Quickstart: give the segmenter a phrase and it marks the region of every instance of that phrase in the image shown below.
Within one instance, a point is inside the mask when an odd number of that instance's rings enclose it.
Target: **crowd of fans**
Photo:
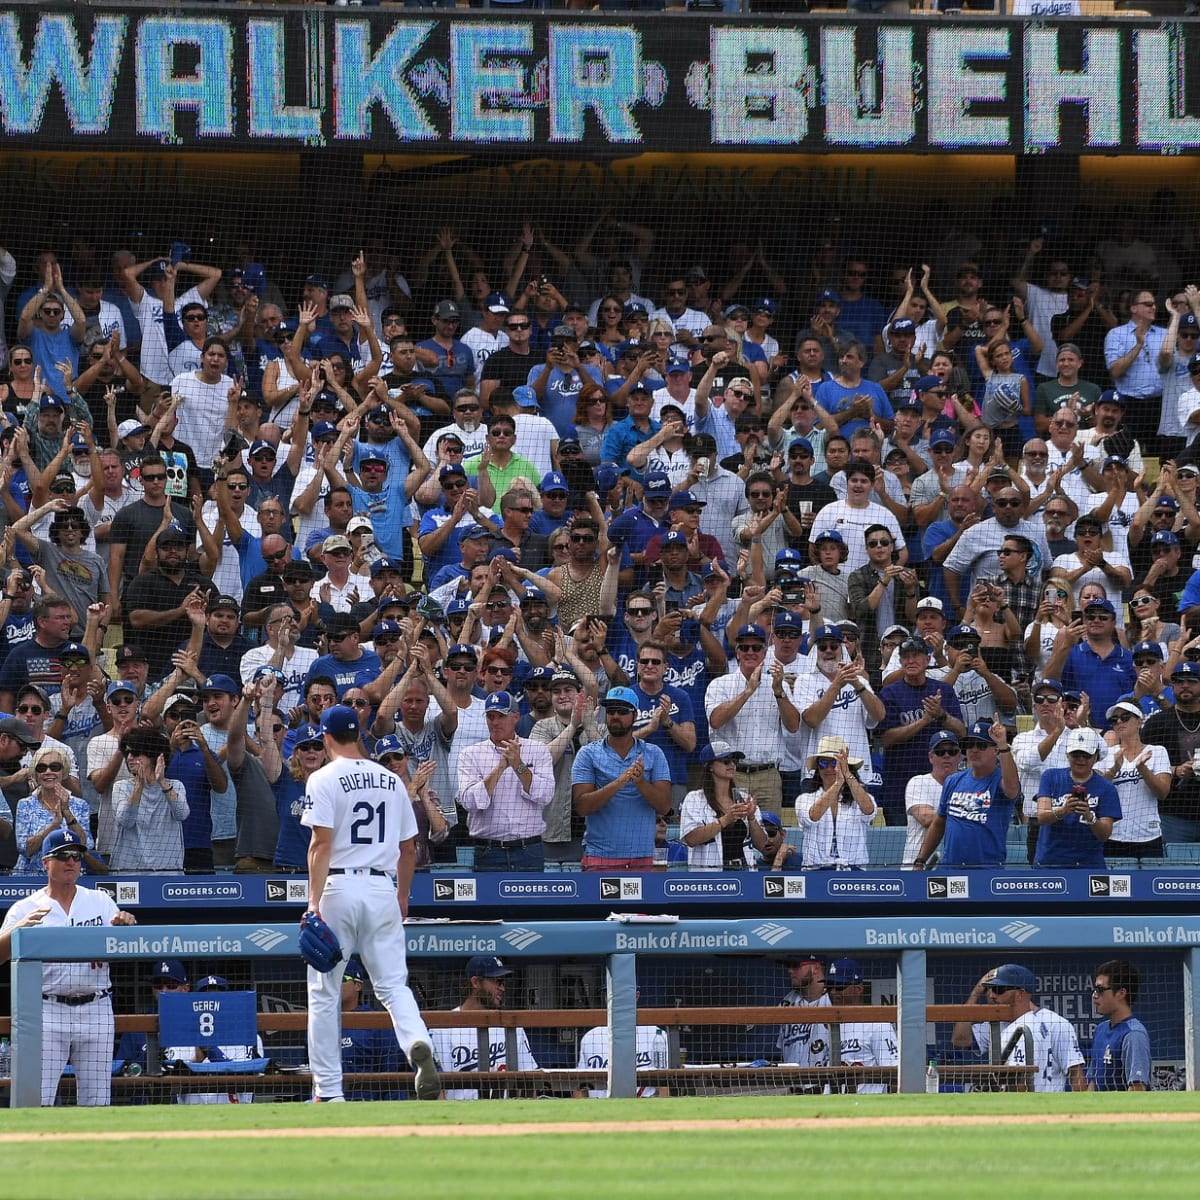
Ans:
[[[407,276],[372,249],[286,298],[264,264],[203,265],[183,242],[144,262],[117,251],[110,274],[71,274],[48,249],[27,264],[8,309],[2,450],[5,579],[0,604],[0,779],[8,806],[0,863],[36,874],[41,841],[63,825],[87,833],[91,871],[305,871],[304,780],[326,760],[319,715],[336,701],[358,708],[370,751],[405,781],[418,815],[420,865],[473,861],[476,870],[637,869],[681,858],[691,870],[856,868],[869,864],[872,825],[906,826],[903,863],[1004,864],[1011,824],[1028,825],[1029,861],[1058,867],[1161,857],[1168,843],[1200,841],[1200,641],[1187,626],[1200,601],[1198,483],[1200,289],[1187,281],[1192,243],[1181,233],[1167,252],[1126,229],[1085,256],[1061,254],[1041,230],[1000,264],[964,253],[953,270],[845,256],[791,287],[759,248],[718,284],[703,263],[649,264],[654,232],[605,213],[566,251],[524,224],[495,268],[447,227]],[[19,264],[0,250],[0,287],[13,286]]]

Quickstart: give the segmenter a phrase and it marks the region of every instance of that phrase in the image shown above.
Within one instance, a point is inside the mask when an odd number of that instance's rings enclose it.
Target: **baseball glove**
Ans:
[[[337,936],[319,914],[309,911],[304,914],[300,923],[299,948],[301,956],[307,964],[322,973],[331,972],[343,959],[343,953]]]

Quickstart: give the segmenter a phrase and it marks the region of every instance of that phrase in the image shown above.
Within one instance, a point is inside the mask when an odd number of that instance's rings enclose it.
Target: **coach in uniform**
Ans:
[[[111,999],[112,988],[108,962],[44,962],[42,970],[43,1001],[41,1106],[54,1106],[62,1071],[69,1059],[75,1071],[78,1106],[108,1106],[111,1098],[111,1074],[115,1027]],[[11,960],[13,929],[32,926],[71,927],[136,924],[133,914],[119,910],[108,894],[77,886],[86,844],[74,831],[60,828],[49,833],[42,845],[42,862],[48,877],[47,886],[16,902],[9,910],[0,931],[0,965]]]
[[[321,715],[321,730],[329,761],[308,779],[301,822],[312,830],[308,858],[310,910],[321,915],[337,937],[347,956],[357,951],[373,982],[375,992],[390,1014],[398,1043],[405,1048],[416,1073],[415,1090],[419,1099],[437,1099],[440,1091],[429,1035],[407,982],[406,945],[403,925],[416,859],[416,820],[401,778],[365,757],[359,748],[360,722],[354,708],[335,704]],[[340,1029],[342,971],[321,972],[308,967],[308,1048],[314,1083],[314,1103],[343,1101]]]

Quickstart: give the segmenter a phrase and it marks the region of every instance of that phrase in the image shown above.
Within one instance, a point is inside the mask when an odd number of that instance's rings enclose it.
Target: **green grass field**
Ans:
[[[709,1196],[961,1197],[1001,1191],[1015,1197],[1195,1196],[1200,1096],[1162,1092],[1150,1095],[752,1098],[621,1101],[509,1101],[435,1104],[263,1105],[196,1109],[173,1107],[9,1111],[0,1123],[0,1197],[27,1200],[78,1193],[92,1200],[259,1198],[290,1200],[391,1197],[575,1198]],[[754,1127],[736,1122],[852,1118],[848,1126]],[[418,1127],[457,1131],[449,1136],[397,1137],[369,1131]],[[499,1133],[496,1126],[575,1124],[579,1130]],[[666,1122],[730,1122],[719,1127],[662,1130],[653,1126]],[[620,1130],[592,1128],[599,1121],[628,1125]],[[888,1125],[889,1118],[908,1118],[916,1124]],[[985,1118],[955,1126],[954,1117]]]

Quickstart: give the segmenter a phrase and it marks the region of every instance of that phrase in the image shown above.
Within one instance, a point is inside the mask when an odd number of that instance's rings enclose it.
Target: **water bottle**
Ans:
[[[8,1038],[0,1039],[0,1078],[8,1078],[11,1074],[11,1045]]]
[[[939,1094],[940,1088],[940,1078],[937,1063],[935,1059],[929,1059],[927,1069],[925,1075],[925,1093],[935,1095]]]

